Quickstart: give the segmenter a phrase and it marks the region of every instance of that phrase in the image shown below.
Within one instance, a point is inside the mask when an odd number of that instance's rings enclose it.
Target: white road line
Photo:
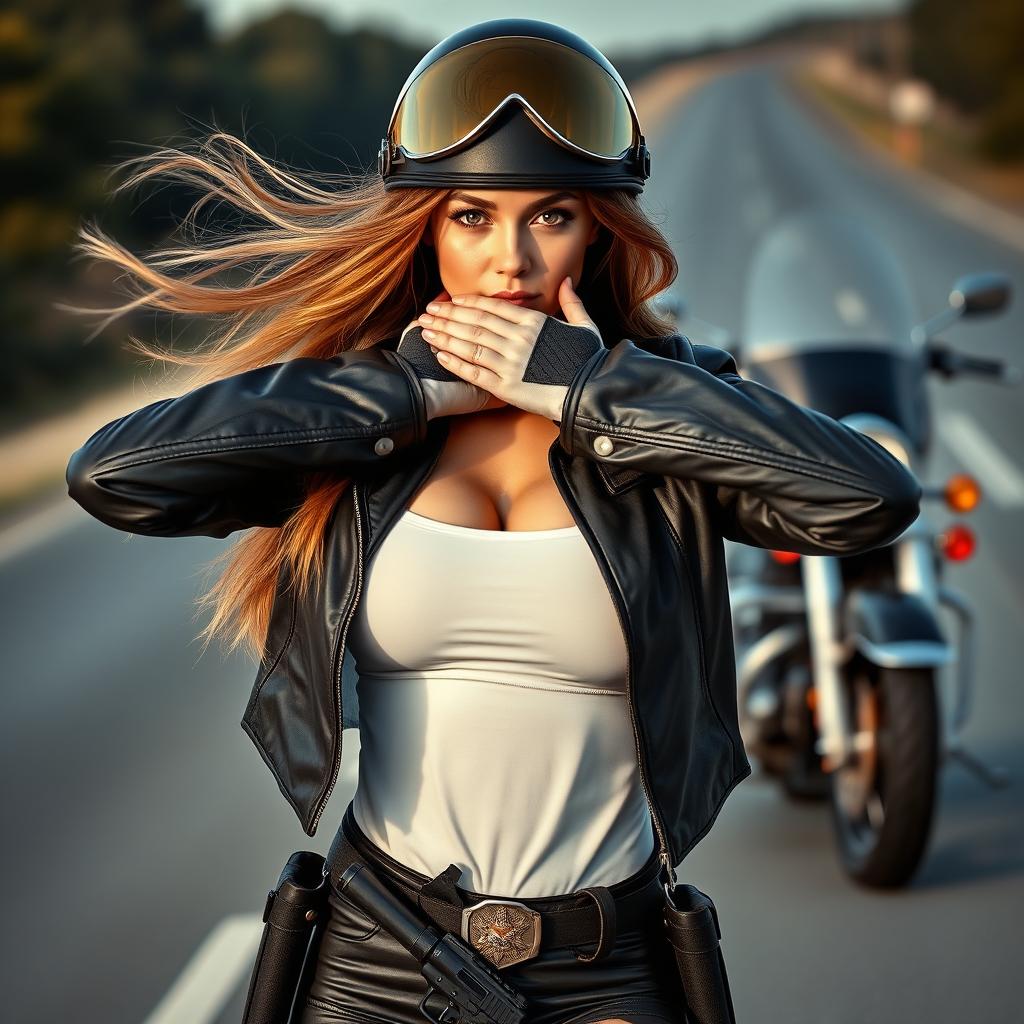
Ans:
[[[229,999],[252,970],[264,926],[260,914],[230,916],[221,921],[205,939],[165,996],[146,1019],[144,1024],[208,1024],[220,1015]]]
[[[36,510],[19,521],[8,526],[0,534],[0,564],[19,555],[68,528],[83,514],[81,508],[69,498],[65,496],[58,498],[44,507]]]
[[[973,230],[985,233],[1011,247],[1024,252],[1024,218],[1008,209],[921,165],[909,165],[886,145],[866,135],[862,130],[850,127],[848,120],[831,112],[820,100],[810,97],[826,115],[850,131],[850,138],[862,153],[872,155],[882,164],[900,173],[911,186],[928,192],[931,202],[945,213]]]
[[[969,414],[956,410],[951,410],[937,417],[938,429],[943,441],[968,471],[978,477],[982,490],[982,501],[987,495],[1003,507],[1009,508],[1024,505],[1024,476],[1012,461],[985,432]]]
[[[923,168],[915,168],[914,172],[920,176],[921,185],[930,191],[933,201],[946,213],[967,226],[976,230],[980,229],[1011,247],[1024,251],[1024,218],[994,204],[945,179],[939,177]]]

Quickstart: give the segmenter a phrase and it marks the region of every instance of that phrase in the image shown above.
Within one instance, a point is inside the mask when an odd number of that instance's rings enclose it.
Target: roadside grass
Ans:
[[[1006,208],[1011,212],[1024,216],[1024,160],[999,165],[983,159],[973,151],[973,129],[967,124],[937,120],[921,127],[919,158],[911,161],[899,148],[896,129],[888,110],[867,102],[820,78],[811,67],[790,74],[790,80],[804,95],[862,139],[885,151],[890,157],[912,170],[919,166],[932,173]]]

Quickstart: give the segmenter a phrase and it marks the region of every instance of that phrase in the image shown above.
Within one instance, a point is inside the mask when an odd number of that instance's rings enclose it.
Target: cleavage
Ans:
[[[445,446],[428,479],[419,488],[408,507],[416,513],[449,524],[484,530],[547,530],[576,525],[551,475],[547,459],[549,446],[558,436],[558,426],[545,418],[517,411],[496,410],[485,413],[452,417]]]

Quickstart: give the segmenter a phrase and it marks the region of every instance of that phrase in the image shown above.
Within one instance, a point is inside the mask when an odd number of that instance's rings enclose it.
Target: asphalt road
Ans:
[[[288,854],[299,847],[325,852],[354,787],[359,736],[348,730],[341,778],[316,838],[307,838],[239,724],[256,668],[243,654],[226,658],[213,646],[200,659],[192,602],[202,583],[198,572],[228,541],[131,537],[96,523],[68,500],[64,526],[0,562],[6,613],[2,626],[6,664],[0,746],[5,826],[0,865],[11,886],[4,901],[0,987],[5,997],[4,1019],[24,1024],[74,1020],[80,1024],[219,1024],[238,1020],[265,895]],[[838,868],[824,805],[792,805],[757,772],[732,794],[714,828],[680,867],[680,876],[712,894],[719,908],[738,1018],[763,1024],[853,1024],[921,1019],[936,1023],[1020,1019],[1015,985],[1017,909],[1024,904],[1024,760],[1020,742],[1023,699],[1012,644],[1022,625],[1024,557],[1019,540],[1022,508],[1005,482],[1024,471],[1021,392],[973,379],[931,385],[941,423],[928,479],[941,480],[953,471],[998,472],[989,497],[969,519],[980,537],[977,557],[946,574],[976,605],[978,650],[975,699],[965,738],[971,751],[1011,772],[1011,787],[993,792],[956,764],[944,769],[938,817],[925,864],[909,889],[884,896],[852,887]],[[1024,250],[859,150],[822,124],[785,85],[776,68],[763,65],[701,87],[651,140],[655,169],[645,199],[678,253],[681,288],[699,315],[738,332],[742,326],[741,292],[753,242],[767,223],[810,199],[835,197],[854,204],[908,268],[922,318],[942,308],[954,278],[973,269],[1002,269],[1024,282]],[[1024,363],[1020,303],[1004,316],[948,330],[944,338],[961,348]],[[939,508],[927,509],[942,524],[953,519]]]

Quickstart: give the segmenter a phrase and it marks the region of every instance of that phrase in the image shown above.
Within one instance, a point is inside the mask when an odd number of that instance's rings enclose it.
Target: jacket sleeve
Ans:
[[[559,443],[566,452],[668,477],[693,479],[706,483],[713,499],[711,511],[724,537],[750,545],[814,555],[847,555],[881,546],[895,539],[918,517],[922,490],[914,474],[876,441],[829,416],[789,400],[777,391],[739,376],[734,358],[725,350],[708,345],[692,345],[696,363],[652,354],[627,339],[594,355],[580,368],[563,401]]]
[[[426,408],[421,387],[409,363],[391,351],[376,347],[343,353],[328,359],[302,357],[253,369],[202,386],[183,395],[152,403],[101,427],[72,454],[66,470],[67,493],[91,515],[107,525],[126,532],[164,537],[198,535],[221,537],[243,528],[281,525],[305,497],[306,477],[316,471],[335,470],[342,476],[353,476],[422,441],[426,435]]]

